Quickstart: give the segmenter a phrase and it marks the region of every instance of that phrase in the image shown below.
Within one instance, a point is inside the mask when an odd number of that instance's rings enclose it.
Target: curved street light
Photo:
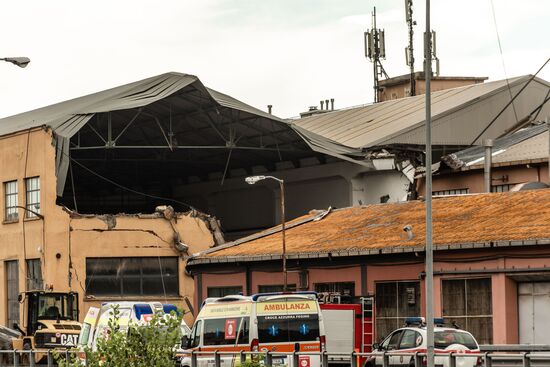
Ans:
[[[250,176],[245,178],[245,180],[248,184],[253,185],[259,181],[267,179],[271,179],[279,182],[281,195],[281,217],[282,239],[282,245],[283,279],[283,291],[287,291],[288,282],[287,279],[286,254],[285,229],[285,209],[284,186],[284,180],[278,178],[273,176],[262,176]]]
[[[5,61],[13,64],[22,68],[24,68],[30,63],[30,59],[27,57],[9,57],[5,58],[0,58],[1,61]]]

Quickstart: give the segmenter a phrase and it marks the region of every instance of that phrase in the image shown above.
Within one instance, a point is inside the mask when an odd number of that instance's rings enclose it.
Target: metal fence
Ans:
[[[426,353],[385,352],[381,353],[360,353],[296,352],[291,353],[273,352],[223,352],[219,351],[211,352],[197,351],[189,355],[186,359],[182,360],[182,367],[227,367],[233,364],[222,364],[223,358],[237,359],[244,362],[248,356],[256,356],[267,367],[276,367],[281,365],[273,361],[282,357],[288,361],[285,365],[292,367],[301,367],[300,356],[308,356],[316,358],[320,367],[327,367],[334,365],[356,367],[373,366],[388,367],[399,366],[426,367]],[[435,353],[436,361],[436,366],[453,367],[461,366],[508,367],[535,367],[550,366],[550,352],[515,352],[448,353]]]
[[[253,358],[265,367],[302,367],[301,361],[305,355],[315,362],[307,365],[323,367],[337,366],[362,367],[368,366],[391,367],[399,366],[418,367],[426,367],[426,353],[385,352],[381,353],[354,353],[304,352],[285,353],[281,352],[248,352],[194,351],[190,353],[182,353],[174,362],[174,366],[189,367],[228,367],[235,366],[235,360],[243,363],[248,359]],[[464,353],[436,353],[436,366],[449,367],[471,366],[496,367],[550,367],[550,352],[526,351],[526,349],[543,350],[550,349],[550,345],[539,348],[525,348],[520,353],[518,345],[507,348],[495,347],[498,352]],[[51,366],[57,366],[55,352],[40,350],[0,350],[0,367]],[[78,358],[78,351],[74,350],[58,351],[57,356],[65,360]],[[84,366],[88,366],[84,358],[80,364]],[[281,359],[287,362],[280,363]]]

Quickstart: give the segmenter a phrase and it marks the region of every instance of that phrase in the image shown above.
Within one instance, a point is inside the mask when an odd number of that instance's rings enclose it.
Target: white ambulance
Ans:
[[[109,321],[113,318],[115,305],[118,305],[118,324],[121,331],[126,330],[131,321],[137,323],[147,322],[153,314],[161,313],[168,314],[172,311],[178,311],[174,305],[164,305],[159,302],[151,302],[147,303],[141,302],[129,302],[114,302],[104,303],[100,309],[96,307],[90,307],[84,320],[78,342],[78,346],[82,349],[85,345],[94,350],[95,350],[98,339],[106,336],[109,331]],[[190,329],[182,319],[181,329],[183,335],[189,335]]]
[[[291,367],[318,367],[320,363],[319,352],[325,350],[325,336],[322,316],[317,299],[317,294],[313,292],[296,292],[292,293],[280,293],[258,294],[249,297],[241,296],[228,296],[221,298],[206,300],[195,322],[189,338],[184,338],[182,346],[187,352],[180,360],[181,367],[191,367],[190,351],[198,351],[202,353],[197,360],[199,367],[211,367],[215,360],[213,351],[226,352],[252,351],[271,352],[273,365],[285,365]],[[222,367],[232,367],[239,364],[240,359],[236,354],[232,356],[221,356]],[[305,353],[298,356],[299,366],[294,366],[293,359],[288,357],[291,352]],[[210,351],[213,354],[203,354]]]

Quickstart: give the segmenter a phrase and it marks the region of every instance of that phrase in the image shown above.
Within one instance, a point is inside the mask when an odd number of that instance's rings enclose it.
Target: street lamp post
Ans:
[[[27,57],[9,57],[5,58],[0,58],[0,61],[5,61],[13,64],[22,68],[24,68],[30,63],[30,59]]]
[[[30,209],[22,206],[17,205],[17,206],[14,207],[18,208],[23,209],[28,212],[31,213],[42,220],[44,220],[44,216],[36,211]]]
[[[282,255],[283,277],[283,291],[287,291],[287,286],[288,282],[287,278],[286,255],[286,249],[285,226],[285,203],[284,184],[284,180],[278,178],[273,176],[251,176],[244,179],[247,183],[252,185],[262,180],[267,179],[271,179],[276,181],[279,183],[281,196],[281,201],[280,205],[281,211],[281,217],[282,239]]]

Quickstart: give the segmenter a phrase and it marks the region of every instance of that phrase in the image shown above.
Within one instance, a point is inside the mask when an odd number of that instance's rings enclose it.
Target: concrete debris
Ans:
[[[163,206],[158,206],[155,208],[155,212],[158,213],[162,214],[165,219],[170,220],[174,219],[176,216],[176,215],[175,211],[172,206],[168,205],[161,205]]]
[[[214,245],[218,246],[222,245],[226,242],[225,241],[219,220],[214,217],[209,217],[207,222],[210,228],[214,235],[214,237],[216,244]]]
[[[114,215],[108,214],[104,214],[106,215],[101,215],[96,217],[106,223],[108,231],[109,230],[111,230],[115,228],[117,223],[116,221],[116,217]]]
[[[169,222],[173,233],[172,244],[177,251],[187,255],[189,247],[181,238],[181,236],[177,230],[174,222],[177,222],[178,218],[185,216],[202,220],[213,234],[215,242],[215,246],[219,246],[226,243],[223,234],[219,220],[212,216],[193,209],[186,212],[176,212],[172,206],[168,205],[156,206],[154,213],[148,214],[137,213],[133,214],[120,213],[115,215],[111,214],[81,214],[66,207],[62,207],[63,211],[69,214],[71,219],[97,218],[105,222],[107,226],[107,230],[116,230],[117,218],[126,217],[136,217],[140,219],[163,219]],[[134,231],[142,231],[151,233],[158,237],[156,233],[146,230],[135,228]],[[97,231],[105,231],[102,229],[91,229]],[[125,229],[128,231],[132,231],[132,229]]]

